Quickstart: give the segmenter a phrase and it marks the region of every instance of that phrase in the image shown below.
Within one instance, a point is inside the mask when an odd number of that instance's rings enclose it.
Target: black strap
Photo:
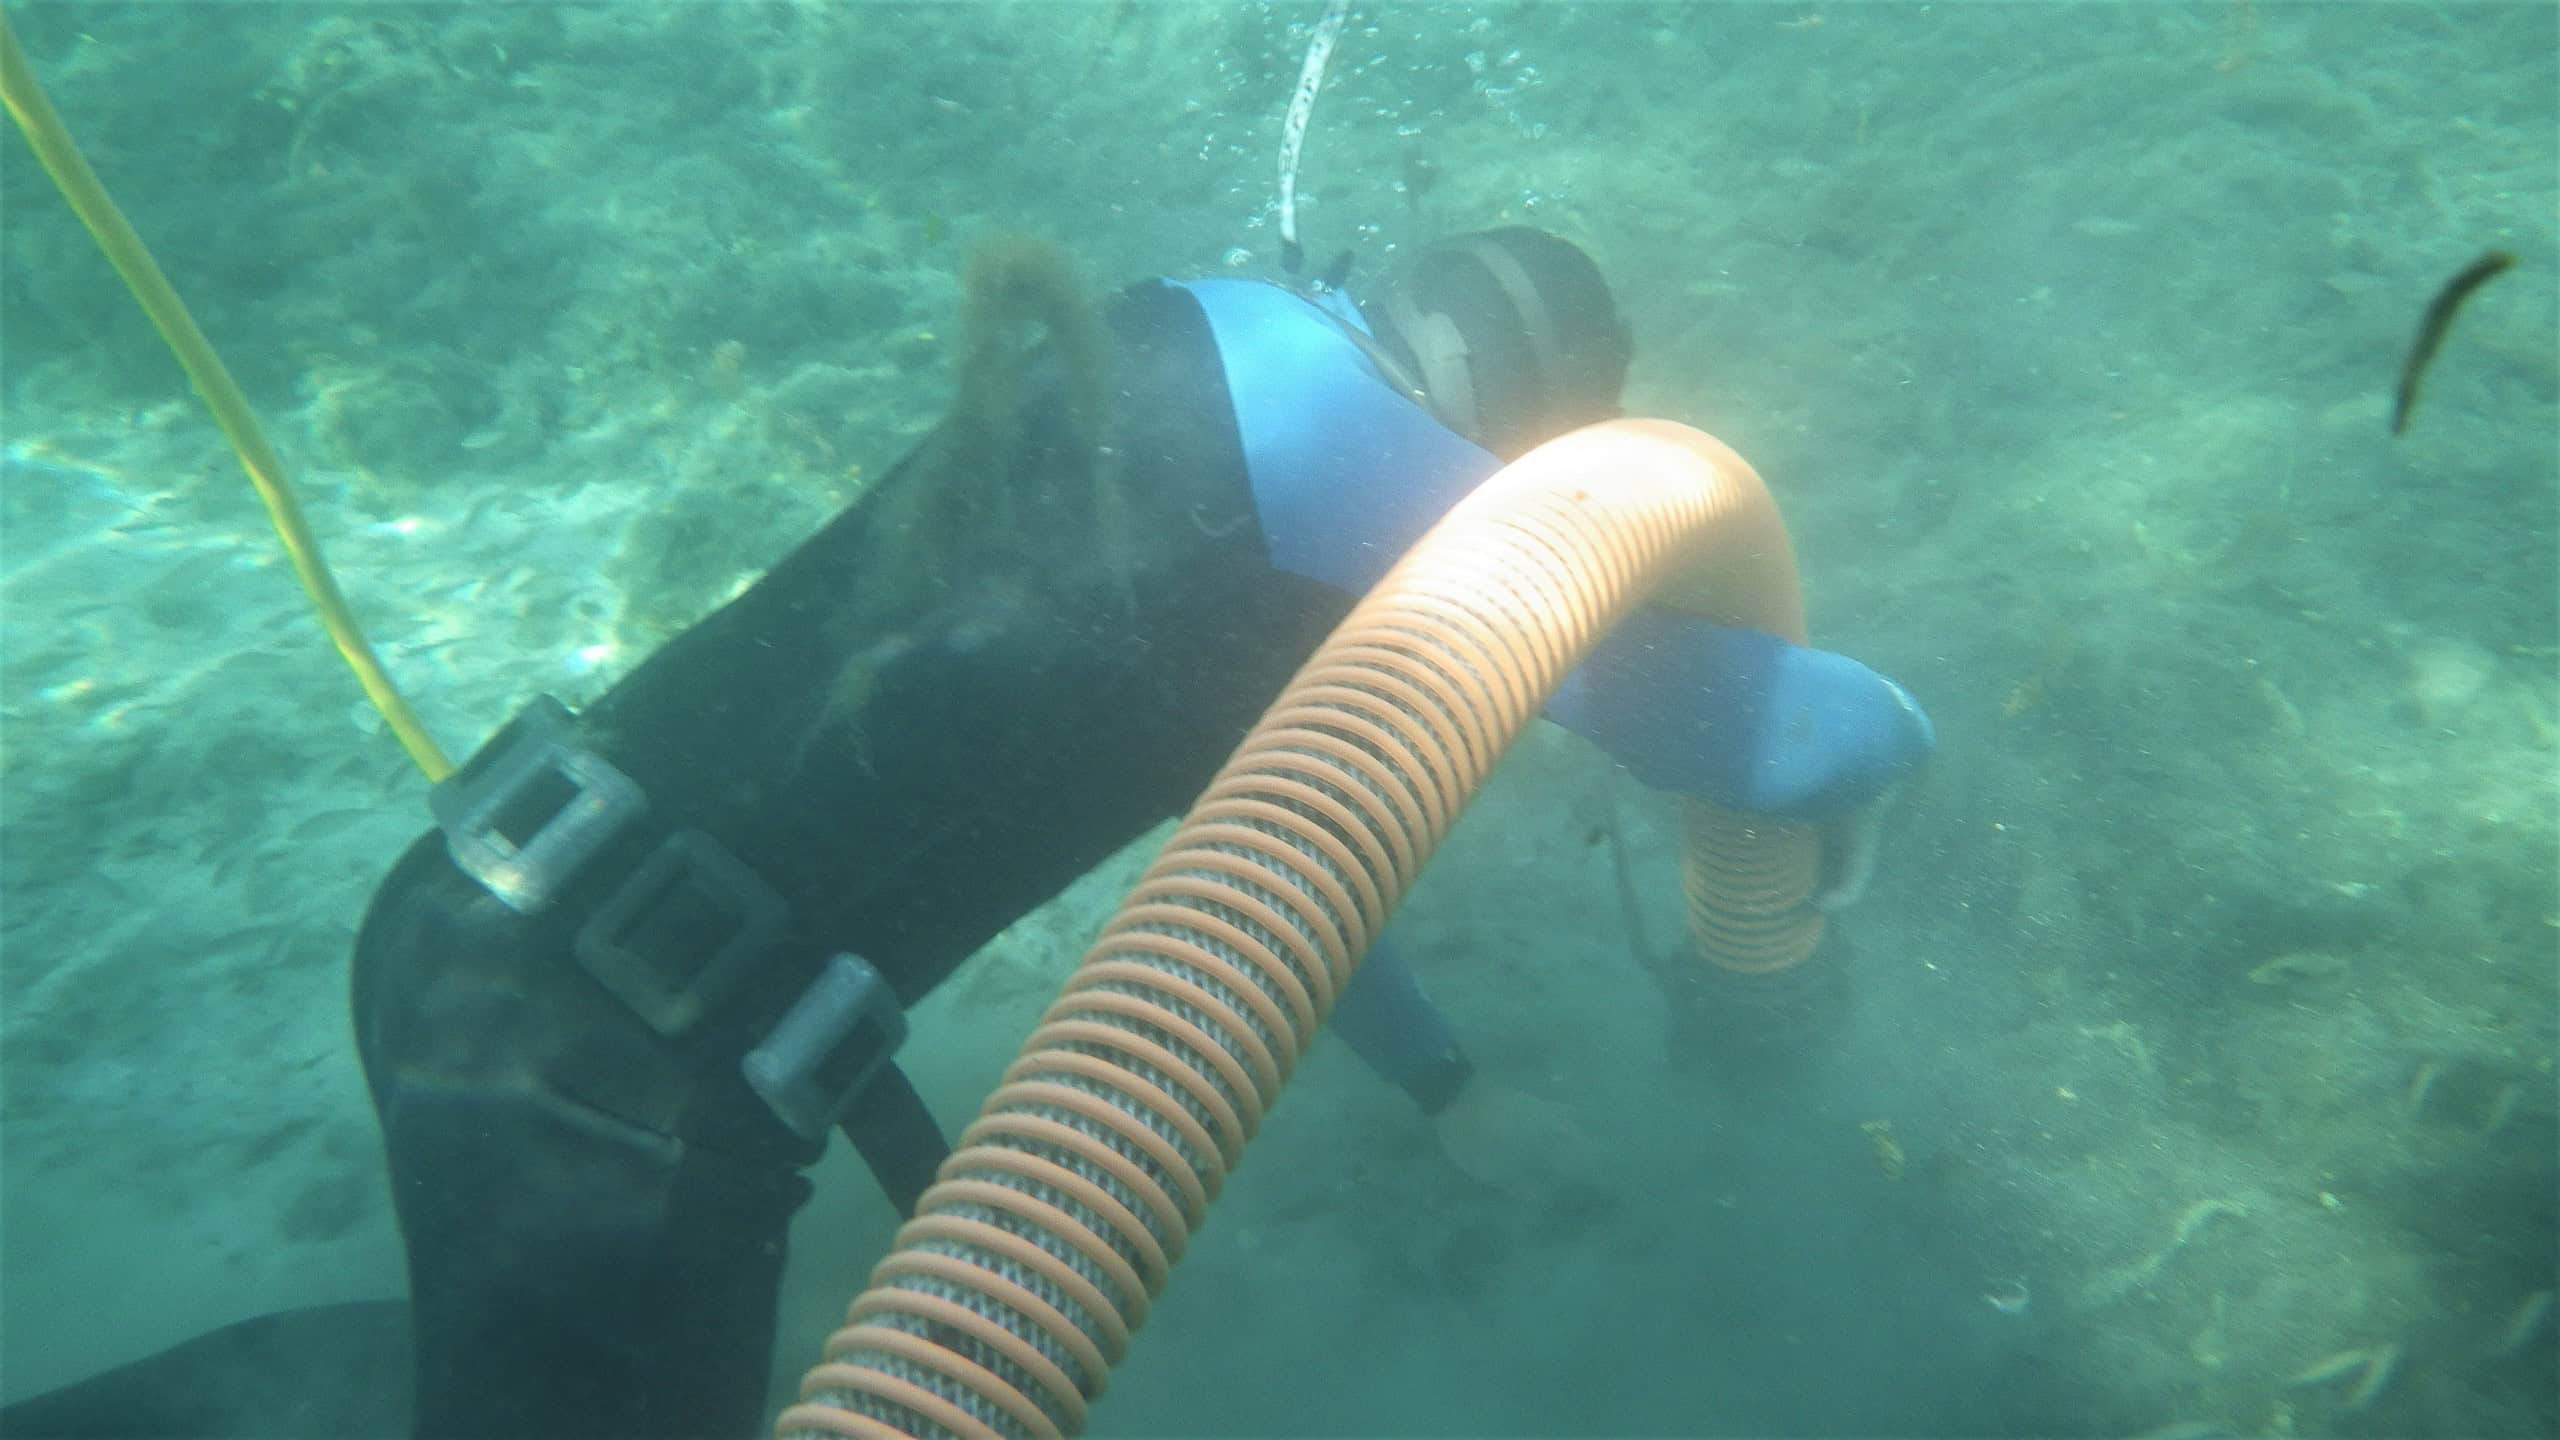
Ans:
[[[885,1064],[839,1121],[840,1129],[861,1155],[898,1214],[912,1218],[919,1202],[950,1150],[924,1100],[900,1067],[893,1062]]]

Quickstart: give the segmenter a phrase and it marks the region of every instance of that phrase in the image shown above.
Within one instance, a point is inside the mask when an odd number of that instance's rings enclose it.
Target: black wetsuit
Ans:
[[[1194,300],[1178,287],[1141,285],[1110,305],[1115,451],[1095,464],[1052,385],[1028,384],[1006,445],[944,430],[748,591],[673,641],[579,715],[577,736],[645,791],[649,813],[545,913],[521,917],[456,868],[437,833],[413,844],[378,892],[356,943],[355,1010],[361,1054],[381,1118],[412,1279],[419,1435],[747,1435],[762,1423],[785,1234],[819,1143],[790,1133],[738,1075],[737,1061],[835,950],[862,955],[912,1004],[996,932],[1192,797],[1348,601],[1265,567],[1217,352]],[[652,848],[678,827],[707,832],[788,903],[788,927],[725,1007],[681,1041],[664,1038],[576,963],[573,934]],[[894,1135],[865,1150],[903,1210],[937,1156],[907,1156]],[[893,1073],[880,1104],[906,1106]]]

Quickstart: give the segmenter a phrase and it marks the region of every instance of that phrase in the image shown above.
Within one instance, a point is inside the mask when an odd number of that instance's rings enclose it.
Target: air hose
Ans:
[[[1062,1437],[1076,1433],[1229,1173],[1364,953],[1488,772],[1567,673],[1640,599],[1801,641],[1803,618],[1793,555],[1775,507],[1752,468],[1716,439],[1668,422],[1622,419],[1577,432],[1524,455],[1455,507],[1348,616],[1245,739],[1108,924],[919,1203],[776,1427],[778,1437]],[[1689,815],[1691,912],[1706,956],[1744,971],[1778,969],[1808,954],[1821,925],[1809,902],[1819,858],[1812,830],[1697,808]]]
[[[0,13],[0,98],[46,172],[126,285],[188,377],[236,455],[265,508],[296,575],[344,662],[418,768],[430,782],[443,780],[454,769],[381,664],[330,571],[289,484],[282,462],[266,439],[245,396],[135,232],[85,160],[43,92],[5,15]]]

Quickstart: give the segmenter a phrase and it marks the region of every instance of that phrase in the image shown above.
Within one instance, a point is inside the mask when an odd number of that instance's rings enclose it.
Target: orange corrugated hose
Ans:
[[[1457,506],[1343,622],[1241,744],[1099,938],[971,1126],[776,1426],[778,1436],[1062,1437],[1076,1433],[1213,1199],[1365,951],[1497,759],[1606,629],[1644,598],[1724,623],[1804,638],[1796,568],[1780,518],[1757,474],[1720,441],[1670,422],[1628,420],[1581,430],[1522,457]],[[1811,830],[1692,807],[1689,895],[1703,953],[1739,971],[1779,969],[1808,953],[1820,929],[1809,905],[1817,858]]]

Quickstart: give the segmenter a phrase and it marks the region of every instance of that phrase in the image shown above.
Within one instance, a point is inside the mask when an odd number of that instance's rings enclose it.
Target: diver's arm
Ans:
[[[1648,607],[1626,618],[1562,685],[1546,716],[1602,746],[1648,785],[1754,813],[1828,820],[1871,805],[1924,760],[1934,741],[1925,715],[1902,688],[1852,659]],[[1381,374],[1356,312],[1245,280],[1203,280],[1185,284],[1206,314],[1231,377],[1235,427],[1267,564],[1354,596],[1366,591],[1451,507],[1501,467],[1500,459],[1447,428]]]
[[[1645,785],[1755,814],[1823,821],[1881,800],[1924,763],[1935,737],[1925,713],[1902,687],[1849,657],[1648,607],[1626,617],[1561,685],[1544,712],[1549,719],[1603,747]]]

